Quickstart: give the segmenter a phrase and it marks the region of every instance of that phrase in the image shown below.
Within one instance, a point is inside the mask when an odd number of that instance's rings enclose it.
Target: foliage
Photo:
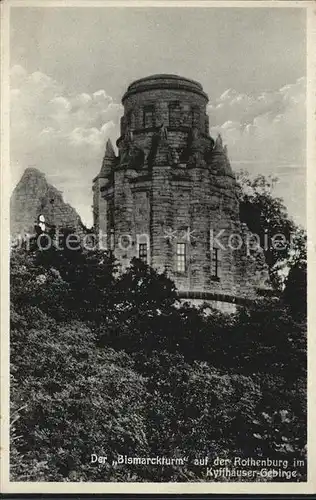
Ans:
[[[300,316],[304,319],[307,313],[307,248],[306,235],[303,231],[299,231],[296,236],[293,243],[293,249],[289,272],[285,283],[285,287],[283,293],[283,298],[290,308],[292,315]]]
[[[240,207],[240,213],[241,221],[246,223],[252,233],[257,234],[260,238],[260,244],[264,251],[265,259],[270,271],[270,277],[272,282],[276,288],[282,289],[284,273],[298,260],[305,260],[306,256],[306,235],[304,230],[296,225],[289,215],[282,199],[275,196],[273,191],[278,178],[271,176],[258,175],[252,178],[249,173],[245,171],[241,171],[238,178],[238,181],[241,188]]]
[[[260,389],[250,378],[240,375],[223,374],[211,367],[208,363],[198,362],[191,364],[186,363],[182,355],[163,352],[153,352],[150,358],[138,357],[138,366],[148,379],[147,385],[149,393],[147,408],[148,417],[147,422],[147,433],[150,446],[154,453],[163,456],[173,456],[188,457],[188,466],[173,470],[164,469],[152,472],[151,480],[180,480],[185,475],[198,474],[199,470],[193,467],[194,459],[206,456],[215,457],[226,452],[232,454],[240,452],[240,446],[245,436],[245,430],[252,417],[260,399]]]
[[[62,321],[74,319],[99,323],[103,320],[108,309],[112,308],[116,298],[112,292],[115,281],[115,270],[114,259],[105,252],[83,250],[73,251],[63,247],[59,249],[53,246],[47,250],[29,252],[23,249],[11,252],[11,292],[16,304],[21,306],[30,305],[37,306],[54,318]]]
[[[292,314],[300,314],[306,317],[307,311],[307,268],[306,264],[299,263],[292,266],[290,270],[286,281],[285,288],[283,295],[284,299],[291,309]]]
[[[111,454],[115,456],[120,453],[143,454],[147,452],[147,440],[144,430],[144,397],[146,393],[144,379],[133,370],[133,364],[126,354],[108,349],[98,349],[95,345],[95,334],[81,323],[75,322],[66,325],[58,324],[38,310],[38,320],[34,326],[27,329],[21,326],[11,331],[12,397],[14,411],[18,405],[20,417],[15,423],[16,433],[21,436],[15,451],[24,459],[20,461],[20,467],[15,466],[12,471],[12,476],[21,480],[100,480],[104,481],[111,480],[112,469],[111,465],[103,467],[91,466],[90,457],[93,452],[102,455]]]
[[[159,273],[137,259],[133,259],[129,268],[117,280],[111,291],[112,296],[116,297],[115,305],[104,326],[99,332],[100,345],[111,344],[115,349],[123,344],[126,351],[131,352],[138,349],[152,350],[157,343],[164,342],[160,334],[160,324],[164,318],[168,318],[175,310],[175,306],[177,302],[175,284],[163,273]]]
[[[164,273],[158,273],[136,259],[123,275],[117,275],[115,261],[106,253],[78,250],[75,254],[55,248],[47,252],[15,250],[11,259],[11,449],[11,479],[24,481],[201,481],[206,471],[192,463],[198,457],[266,456],[272,458],[306,458],[306,318],[303,311],[294,310],[288,298],[295,292],[285,291],[280,299],[261,300],[249,307],[241,309],[234,315],[224,315],[217,311],[207,314],[204,307],[199,309],[177,302],[175,286]],[[133,456],[189,457],[187,465],[166,467],[111,465],[118,454]],[[109,462],[101,465],[90,464],[91,453],[110,456]],[[288,286],[299,283],[289,273]],[[298,251],[297,266],[302,262]],[[300,478],[305,478],[303,469]]]

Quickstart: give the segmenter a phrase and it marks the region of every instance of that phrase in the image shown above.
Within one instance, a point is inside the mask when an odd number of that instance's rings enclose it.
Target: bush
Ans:
[[[58,325],[52,320],[48,320],[45,328],[46,318],[42,313],[42,328],[17,329],[11,331],[11,362],[13,381],[11,387],[12,412],[21,407],[19,418],[15,423],[16,434],[21,436],[15,447],[15,455],[10,457],[13,461],[12,480],[42,480],[50,481],[71,480],[111,480],[115,472],[111,466],[99,467],[90,465],[90,457],[92,453],[115,456],[120,453],[143,454],[148,451],[145,429],[144,413],[145,387],[144,379],[133,370],[133,363],[126,354],[108,349],[99,349],[95,347],[95,335],[83,324]]]
[[[198,457],[266,456],[270,458],[306,458],[306,320],[302,311],[294,310],[285,298],[261,301],[228,316],[216,311],[207,316],[204,311],[178,302],[174,285],[164,273],[160,274],[136,259],[121,277],[116,274],[113,259],[101,252],[78,252],[72,257],[54,249],[46,254],[21,250],[13,252],[11,262],[11,413],[12,421],[11,444],[11,476],[12,480],[47,481],[201,481],[204,472],[192,462]],[[112,464],[118,454],[133,456],[189,457],[186,467],[118,466]],[[91,453],[109,456],[109,462],[101,466],[90,464]],[[307,476],[304,468],[298,480]]]
[[[199,469],[194,467],[194,459],[206,456],[214,458],[219,455],[239,453],[244,450],[248,426],[256,414],[256,409],[260,403],[261,395],[259,386],[248,377],[221,373],[206,363],[198,362],[191,364],[186,363],[182,355],[165,352],[154,352],[150,357],[135,355],[138,368],[147,379],[148,400],[146,405],[147,411],[147,433],[149,445],[153,455],[172,457],[188,457],[187,466],[155,469],[147,472],[151,481],[175,481],[185,477],[198,478],[201,473]]]

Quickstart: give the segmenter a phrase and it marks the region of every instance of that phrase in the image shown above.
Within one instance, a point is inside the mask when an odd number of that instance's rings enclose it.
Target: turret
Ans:
[[[230,163],[228,156],[227,146],[223,144],[222,138],[219,133],[215,141],[214,147],[210,156],[209,157],[209,164],[211,168],[212,172],[218,175],[232,177],[230,178],[235,179]]]
[[[108,204],[102,193],[104,187],[112,182],[114,169],[117,163],[117,159],[110,139],[108,138],[100,172],[93,180],[93,211],[94,227],[97,234],[101,233],[107,233],[108,229],[107,216],[107,210]]]
[[[98,175],[95,177],[94,182],[98,179],[102,178],[106,178],[108,179],[111,177],[112,171],[116,164],[117,160],[112,143],[110,139],[108,139],[106,145],[106,147],[104,157],[102,163],[101,169]]]

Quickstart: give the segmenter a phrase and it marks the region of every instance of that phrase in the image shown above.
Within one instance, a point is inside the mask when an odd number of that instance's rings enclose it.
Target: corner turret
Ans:
[[[103,199],[102,192],[105,186],[110,185],[113,180],[114,170],[118,160],[115,154],[113,146],[110,139],[108,139],[106,145],[105,153],[103,159],[101,169],[98,175],[93,180],[93,211],[94,227],[97,233],[102,232],[106,233],[108,228],[107,219],[107,200]]]
[[[94,178],[93,182],[94,182],[99,178],[108,178],[111,176],[112,170],[115,167],[117,160],[112,143],[110,139],[108,139],[106,145],[106,147],[104,157],[102,163],[101,169],[99,174]]]
[[[212,169],[216,174],[230,177],[235,178],[228,158],[227,146],[223,144],[222,138],[220,134],[217,135],[210,159],[210,164]]]

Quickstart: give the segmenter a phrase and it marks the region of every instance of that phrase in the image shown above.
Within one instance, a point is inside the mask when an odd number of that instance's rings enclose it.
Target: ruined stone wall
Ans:
[[[75,209],[63,201],[62,194],[53,186],[48,183],[43,173],[36,169],[28,167],[11,195],[10,206],[10,234],[14,238],[28,234],[34,234],[34,227],[40,214],[44,215],[47,224],[65,228],[66,227],[73,230],[78,234],[84,234],[84,227],[80,218]]]

